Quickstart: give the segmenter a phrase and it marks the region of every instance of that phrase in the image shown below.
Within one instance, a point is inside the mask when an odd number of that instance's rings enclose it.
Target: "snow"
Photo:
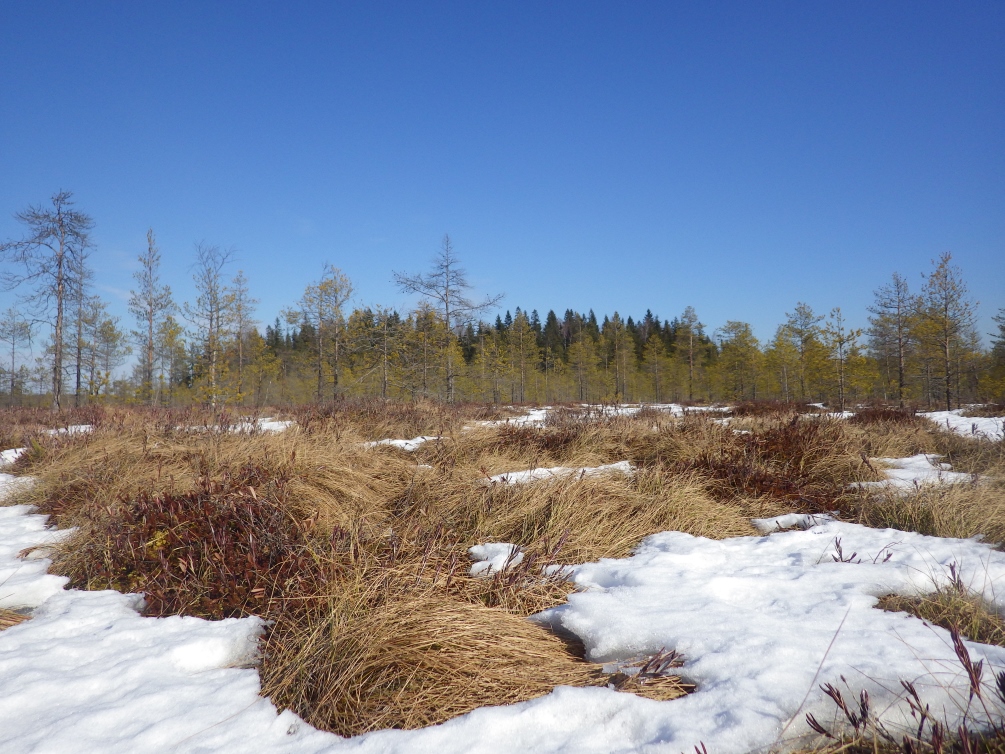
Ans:
[[[631,475],[635,470],[634,466],[627,460],[594,467],[560,467],[540,468],[522,471],[509,472],[492,476],[485,480],[485,484],[521,484],[544,479],[552,479],[576,475],[582,477],[613,472],[618,472]]]
[[[23,454],[27,451],[27,448],[14,448],[0,451],[0,468],[4,468],[12,464]]]
[[[65,579],[46,573],[44,550],[24,560],[16,556],[25,548],[51,545],[67,534],[45,528],[45,518],[22,506],[0,507],[0,606],[32,610],[32,619],[0,632],[0,750],[46,752],[322,752],[450,754],[457,752],[688,752],[701,743],[717,754],[732,754],[772,748],[807,731],[803,718],[808,711],[829,726],[835,708],[817,687],[845,675],[853,693],[866,688],[889,726],[906,717],[898,680],[913,680],[932,709],[946,710],[951,728],[959,722],[969,689],[946,632],[912,617],[874,609],[879,595],[923,593],[948,582],[951,563],[966,582],[1005,609],[1005,554],[974,540],[943,539],[798,515],[756,520],[761,531],[797,527],[765,536],[711,540],[672,531],[648,537],[632,555],[567,568],[572,582],[567,603],[533,618],[580,636],[591,660],[614,665],[666,648],[678,650],[686,659],[680,674],[698,685],[693,695],[662,703],[605,688],[565,688],[521,704],[480,709],[438,726],[414,731],[386,730],[346,740],[314,730],[289,711],[278,715],[270,701],[260,698],[255,645],[264,625],[257,617],[211,621],[188,617],[143,618],[141,595],[64,590]],[[521,556],[512,544],[487,542],[469,551],[485,573]],[[973,656],[996,670],[1005,667],[1005,648],[966,643]],[[0,494],[26,482],[0,474]]]
[[[86,433],[93,431],[93,426],[88,424],[82,425],[72,425],[65,427],[45,430],[47,434],[54,435],[59,435],[64,434],[73,435]]]
[[[884,481],[861,482],[856,485],[862,488],[878,488],[908,492],[915,491],[923,485],[964,483],[975,481],[974,475],[961,472],[953,472],[951,464],[938,462],[942,456],[935,454],[920,454],[903,458],[876,458],[872,459],[886,477]]]
[[[833,520],[832,516],[825,514],[809,514],[791,513],[769,518],[752,519],[752,523],[758,531],[767,534],[787,529],[807,529]]]
[[[519,565],[525,558],[518,545],[507,543],[487,543],[470,547],[468,552],[474,562],[470,568],[469,573],[473,576],[483,575],[487,576],[494,572],[498,572],[510,567]]]
[[[927,418],[942,427],[962,435],[974,437],[983,437],[994,440],[1000,440],[1005,439],[1005,417],[968,417],[962,416],[963,409],[949,411],[937,411],[918,414]]]
[[[386,439],[364,443],[364,447],[373,447],[385,445],[399,448],[409,452],[413,452],[424,443],[441,439],[440,436],[420,436],[409,440],[403,439]]]

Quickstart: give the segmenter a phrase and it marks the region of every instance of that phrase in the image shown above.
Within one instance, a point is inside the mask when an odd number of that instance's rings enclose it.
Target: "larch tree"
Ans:
[[[157,389],[154,382],[155,364],[157,356],[157,339],[164,322],[176,309],[169,286],[160,282],[160,251],[157,246],[153,229],[147,231],[147,250],[138,256],[140,267],[133,276],[138,288],[130,291],[129,310],[140,327],[132,332],[132,336],[140,351],[139,375],[140,381],[140,397],[143,402],[153,405],[157,402]]]
[[[4,345],[5,351],[9,353],[9,371],[8,376],[9,396],[9,405],[13,405],[18,376],[17,363],[18,353],[23,346],[31,342],[31,324],[25,319],[21,315],[15,307],[9,307],[0,319],[0,340]]]
[[[835,307],[821,331],[822,340],[829,353],[835,367],[835,382],[837,389],[839,411],[844,411],[846,395],[846,367],[849,355],[855,348],[858,339],[863,332],[859,329],[852,329],[848,328],[840,307]]]
[[[976,302],[971,299],[960,269],[952,263],[952,254],[946,251],[937,261],[933,260],[934,270],[926,276],[920,303],[920,316],[927,326],[923,331],[930,347],[937,351],[946,410],[952,410],[953,380],[957,380],[956,399],[959,404],[959,372],[958,365],[964,351],[974,349],[976,337],[974,324],[976,316]]]
[[[870,317],[869,337],[873,354],[885,361],[892,360],[896,365],[896,394],[899,406],[904,406],[907,377],[907,361],[913,345],[913,336],[912,332],[915,316],[918,308],[916,298],[910,293],[907,281],[897,273],[894,273],[890,283],[876,290],[873,305],[869,307]]]
[[[196,261],[193,276],[197,295],[195,303],[190,304],[186,302],[183,308],[185,318],[193,325],[193,337],[199,346],[198,360],[206,382],[204,393],[205,401],[215,409],[220,398],[219,383],[223,349],[223,328],[229,317],[232,301],[231,293],[224,281],[223,272],[227,265],[232,262],[235,255],[235,251],[199,242],[196,246]]]
[[[432,270],[425,274],[414,274],[394,273],[394,281],[402,292],[416,294],[429,301],[441,311],[448,338],[453,336],[479,313],[496,305],[503,295],[489,296],[479,303],[472,302],[467,293],[471,287],[455,253],[449,235],[445,235],[442,241],[441,250],[434,260]],[[455,398],[455,368],[454,349],[447,346],[444,350],[447,400],[452,402]]]
[[[340,352],[343,345],[343,332],[346,319],[344,309],[353,292],[353,287],[348,277],[337,268],[325,263],[322,279],[307,286],[300,303],[303,320],[316,330],[316,393],[318,402],[323,400],[326,371],[329,364],[331,368],[333,398],[339,387],[339,370]]]
[[[697,348],[700,344],[700,340],[704,326],[699,320],[695,310],[692,306],[687,306],[678,322],[677,341],[682,351],[687,354],[688,374],[688,402],[693,401],[694,387],[695,363]]]
[[[75,210],[71,191],[58,191],[51,199],[52,207],[37,205],[15,214],[15,219],[26,227],[26,234],[19,240],[12,240],[0,243],[0,258],[23,269],[19,272],[5,271],[0,277],[3,287],[8,290],[26,283],[36,287],[27,301],[53,325],[51,375],[52,408],[60,410],[63,389],[66,309],[75,288],[75,276],[82,267],[90,242],[89,234],[95,224],[88,215]]]

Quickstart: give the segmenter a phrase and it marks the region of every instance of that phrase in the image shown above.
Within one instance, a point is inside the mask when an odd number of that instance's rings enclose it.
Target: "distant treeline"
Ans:
[[[976,311],[961,272],[948,253],[936,260],[916,293],[898,273],[876,291],[866,331],[849,328],[839,307],[823,315],[798,302],[769,341],[760,343],[747,322],[732,320],[711,331],[690,305],[670,320],[646,311],[642,317],[588,313],[514,309],[491,320],[485,313],[496,308],[497,297],[474,302],[448,236],[429,273],[394,276],[401,290],[419,295],[418,309],[404,313],[381,307],[350,308],[352,281],[330,265],[280,317],[260,331],[248,282],[242,271],[232,276],[233,252],[198,244],[194,278],[197,300],[178,305],[160,278],[160,254],[151,230],[129,306],[136,328],[127,331],[95,293],[89,264],[91,218],[73,209],[72,195],[61,191],[45,206],[31,207],[15,216],[25,227],[25,237],[0,244],[3,283],[24,295],[0,317],[1,401],[12,404],[50,403],[55,407],[99,401],[131,402],[170,406],[194,403],[245,406],[295,404],[347,396],[504,402],[615,401],[724,401],[770,399],[826,402],[835,406],[870,400],[940,407],[1005,399],[1005,309],[998,312],[990,349],[983,348],[976,327]],[[40,333],[47,339],[34,363],[24,360],[25,346]],[[130,378],[113,377],[132,352],[138,357]]]

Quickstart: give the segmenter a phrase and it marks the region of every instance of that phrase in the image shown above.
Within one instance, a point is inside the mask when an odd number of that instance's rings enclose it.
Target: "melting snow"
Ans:
[[[11,449],[0,451],[0,469],[13,464],[21,455],[27,451],[27,448],[14,448],[16,449]]]
[[[634,466],[628,461],[621,461],[615,463],[593,467],[554,467],[504,473],[489,477],[484,483],[489,484],[520,484],[545,479],[551,479],[575,475],[583,477],[612,472],[618,472],[631,475],[635,470]]]
[[[469,573],[473,576],[483,575],[487,576],[494,572],[498,572],[504,570],[508,567],[519,565],[523,560],[524,556],[518,545],[507,543],[487,543],[470,547],[468,552],[474,562],[470,568]]]
[[[396,447],[409,452],[413,452],[424,443],[441,439],[439,436],[420,436],[409,440],[403,439],[386,439],[364,443],[364,447],[374,447],[384,445]]]
[[[974,475],[961,472],[953,472],[951,464],[938,462],[942,456],[935,454],[919,454],[914,456],[903,458],[876,458],[872,460],[884,468],[880,469],[887,478],[883,481],[861,482],[856,486],[866,488],[883,488],[911,492],[923,485],[964,483],[974,481]]]
[[[1005,439],[1005,417],[969,417],[961,416],[962,408],[950,411],[938,411],[919,414],[933,421],[944,428],[962,435],[976,437],[983,437],[994,440],[1000,440]]]

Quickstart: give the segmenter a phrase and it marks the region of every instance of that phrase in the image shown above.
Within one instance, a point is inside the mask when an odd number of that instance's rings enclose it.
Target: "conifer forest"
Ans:
[[[279,316],[260,322],[253,282],[246,278],[233,251],[201,243],[191,252],[195,300],[178,301],[160,274],[161,252],[153,229],[139,254],[127,321],[112,314],[97,292],[89,260],[93,219],[76,207],[71,193],[59,192],[48,201],[15,214],[23,234],[0,243],[2,287],[19,296],[0,318],[0,404],[64,407],[96,403],[254,407],[294,405],[356,397],[457,402],[706,402],[760,400],[819,402],[838,408],[870,401],[946,409],[968,403],[1005,401],[1005,309],[997,310],[995,333],[978,332],[977,303],[969,293],[965,276],[948,251],[919,270],[904,270],[876,283],[869,312],[817,311],[795,299],[770,340],[758,340],[747,321],[704,322],[698,308],[682,300],[676,312],[653,311],[642,301],[633,313],[562,310],[560,302],[511,302],[474,293],[464,273],[463,256],[446,236],[427,270],[389,271],[402,293],[414,294],[418,303],[411,312],[357,303],[352,282],[338,267],[326,264]],[[850,319],[869,323],[860,329],[849,325]]]

